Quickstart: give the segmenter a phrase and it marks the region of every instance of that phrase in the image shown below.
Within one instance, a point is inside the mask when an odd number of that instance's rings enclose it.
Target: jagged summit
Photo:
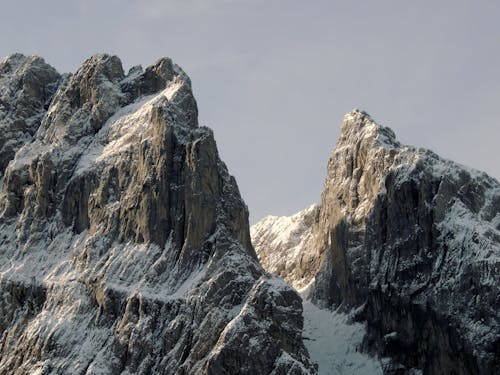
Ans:
[[[19,69],[20,65],[24,64],[24,63],[30,58],[20,53],[14,53],[0,60],[1,72],[3,74],[15,71],[15,70]],[[39,59],[39,57],[37,56],[33,56],[32,55],[31,60],[35,59]]]
[[[353,145],[362,141],[367,142],[372,142],[376,145],[383,145],[399,147],[400,145],[393,130],[378,124],[372,118],[367,112],[357,109],[355,109],[345,115],[340,130],[340,134],[337,143],[336,149],[340,148],[344,145]]]
[[[0,326],[1,341],[0,374],[177,374],[268,373],[313,374],[317,372],[302,342],[301,298],[281,280],[263,272],[250,241],[247,208],[240,196],[237,184],[219,157],[211,129],[198,126],[196,103],[188,76],[167,57],[144,69],[137,67],[125,75],[119,58],[101,53],[86,60],[74,74],[60,75],[36,57],[31,65],[19,55],[10,69],[2,65],[0,122],[2,145],[10,145],[3,157],[0,184]]]
[[[18,72],[18,74],[29,74],[28,71],[35,69],[42,69],[56,70],[49,65],[48,65],[42,57],[35,55],[26,56],[26,55],[19,53],[14,53],[0,60],[0,74],[4,75],[6,74]]]
[[[20,54],[14,54],[0,61],[0,181],[1,181],[8,163],[13,157],[15,153],[23,144],[31,139],[38,129],[43,116],[60,82],[61,77],[54,68],[47,64],[43,59],[36,56],[27,57]]]
[[[320,306],[347,310],[362,306],[359,316],[367,321],[369,331],[364,341],[368,350],[393,357],[398,364],[387,371],[417,368],[427,373],[492,374],[499,368],[497,348],[500,341],[499,259],[500,239],[500,185],[497,180],[484,173],[442,158],[430,150],[400,145],[392,131],[377,124],[366,113],[356,110],[345,116],[337,144],[330,157],[320,206],[314,221],[293,222],[302,234],[277,246],[274,240],[280,234],[272,232],[277,226],[284,235],[289,231],[275,224],[286,222],[286,218],[267,219],[253,227],[257,253],[265,268],[282,275],[297,288],[309,285],[308,298]],[[307,218],[306,211],[298,216]],[[265,233],[264,226],[272,233]]]

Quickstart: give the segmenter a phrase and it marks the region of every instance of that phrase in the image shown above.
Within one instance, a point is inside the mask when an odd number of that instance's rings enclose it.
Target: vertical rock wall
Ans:
[[[282,281],[266,274],[259,264],[250,241],[247,208],[240,196],[236,183],[219,157],[211,129],[198,126],[196,104],[187,75],[167,57],[144,69],[136,66],[126,75],[117,56],[96,55],[88,59],[76,73],[62,78],[50,68],[42,67],[51,74],[38,83],[45,88],[50,106],[32,108],[39,116],[32,136],[11,153],[1,182],[0,207],[0,374],[7,374],[286,374],[311,374],[316,372],[302,343],[302,309],[300,297]],[[26,58],[15,56],[4,61],[5,66]],[[13,82],[11,76],[2,76],[2,82]],[[1,122],[8,129],[12,123]]]
[[[431,151],[402,145],[396,139],[393,131],[375,123],[366,113],[356,110],[345,116],[337,144],[328,163],[328,173],[317,218],[306,230],[308,239],[300,250],[297,265],[301,284],[311,282],[308,298],[320,306],[347,309],[362,307],[359,317],[368,323],[368,334],[365,340],[365,350],[395,359],[386,369],[386,373],[407,373],[413,368],[421,369],[426,374],[495,374],[499,368],[500,328],[500,266],[500,184],[484,173],[467,168],[439,157]],[[271,259],[276,246],[262,241],[257,248],[261,260]],[[264,264],[265,269],[279,269],[281,264]]]

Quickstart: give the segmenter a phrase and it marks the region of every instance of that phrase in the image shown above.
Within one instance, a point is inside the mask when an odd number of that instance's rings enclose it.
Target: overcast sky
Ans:
[[[402,142],[432,149],[443,156],[485,171],[499,179],[500,171],[500,1],[375,1],[171,0],[71,0],[17,1],[2,2],[0,17],[0,57],[16,52],[40,55],[61,72],[74,72],[87,57],[97,52],[117,53],[126,69],[136,64],[149,65],[162,56],[169,56],[191,76],[200,111],[200,123],[214,129],[221,156],[237,179],[242,194],[249,207],[252,223],[268,214],[291,214],[320,199],[328,157],[335,144],[343,114],[354,108],[365,109],[378,122],[392,128]]]

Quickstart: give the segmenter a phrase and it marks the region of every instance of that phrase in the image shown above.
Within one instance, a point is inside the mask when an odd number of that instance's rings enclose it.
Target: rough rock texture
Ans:
[[[310,207],[290,217],[286,217],[268,216],[251,226],[251,238],[260,262],[265,266],[267,271],[271,273],[279,276],[299,290],[303,289],[310,281],[309,273],[312,271],[307,268],[309,261],[308,257],[312,254],[310,251],[305,251],[313,239],[312,234],[312,227],[319,213],[319,205],[311,205]]]
[[[299,286],[311,283],[308,297],[320,306],[349,308],[363,306],[359,318],[368,321],[368,334],[365,340],[365,349],[393,358],[392,364],[385,369],[387,373],[408,373],[413,368],[421,369],[426,374],[496,374],[500,368],[500,183],[486,174],[440,158],[431,151],[400,145],[391,129],[375,124],[366,113],[356,110],[346,115],[337,144],[328,162],[328,175],[316,221],[305,232],[309,238],[296,253],[304,253],[297,259]],[[257,253],[274,252],[274,243],[259,242]],[[275,270],[287,265],[265,264],[266,259],[284,259],[260,255],[265,268]]]
[[[44,60],[36,56],[26,57],[19,54],[14,54],[0,61],[0,179],[2,179],[6,167],[18,149],[31,140],[36,132],[59,83],[60,77],[56,70],[44,62]]]
[[[8,95],[22,97],[26,108],[21,114],[11,109],[0,121],[2,129],[25,124],[35,136],[26,137],[8,165],[0,189],[0,374],[307,374],[316,372],[302,343],[302,309],[300,297],[282,281],[265,273],[258,262],[250,241],[247,209],[239,194],[236,183],[220,160],[211,130],[197,125],[197,111],[189,77],[167,57],[144,70],[136,66],[125,76],[120,60],[116,56],[94,55],[75,74],[66,76],[59,82],[59,75],[39,59],[18,56],[5,60],[25,61],[15,74],[4,75],[11,63],[3,63],[2,85],[11,87],[19,80],[28,84],[33,70],[42,77],[32,94],[28,89]],[[52,95],[56,80],[59,84],[46,112],[42,113]]]

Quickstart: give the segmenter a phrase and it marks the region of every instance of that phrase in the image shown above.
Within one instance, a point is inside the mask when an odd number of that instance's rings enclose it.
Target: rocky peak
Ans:
[[[0,61],[0,184],[6,167],[18,149],[31,140],[39,127],[43,116],[59,84],[60,76],[54,68],[47,64],[42,58],[35,56],[25,56],[21,54],[14,54]]]
[[[368,322],[367,349],[395,358],[397,365],[386,370],[420,368],[426,373],[493,374],[499,365],[496,348],[500,339],[498,305],[499,286],[500,200],[500,185],[497,180],[483,173],[441,158],[431,151],[402,145],[396,139],[392,131],[375,123],[366,113],[356,110],[345,116],[337,144],[328,163],[328,170],[318,214],[301,249],[290,248],[299,255],[295,274],[301,274],[300,285],[311,283],[308,298],[320,306],[348,309],[362,306],[362,318]],[[281,269],[285,260],[267,255],[259,255],[266,269]],[[256,252],[277,253],[286,251],[269,242],[261,241]],[[276,259],[270,266],[265,259]],[[261,234],[260,239],[274,236]]]
[[[117,87],[119,81],[124,77],[121,62],[116,56],[102,55],[93,56],[87,60],[83,64],[74,75],[70,75],[62,85],[49,109],[48,114],[40,130],[39,138],[48,143],[56,141],[65,141],[74,142],[79,140],[83,136],[95,134],[106,119],[118,109],[123,99],[120,91]]]
[[[10,73],[18,69],[20,65],[21,65],[26,61],[27,57],[22,54],[18,53],[13,54],[6,57],[0,61],[1,70],[0,70],[2,74]]]
[[[158,91],[166,85],[166,82],[171,81],[175,75],[181,77],[183,81],[189,82],[189,79],[185,73],[168,58],[161,58],[155,62],[152,66],[146,68],[144,72],[141,66],[136,66],[131,69],[122,85],[122,90],[128,93],[133,97],[137,97],[143,95],[149,95],[154,92]]]
[[[96,55],[85,61],[75,74],[65,76],[46,110],[39,113],[43,117],[39,130],[18,149],[6,169],[0,196],[0,287],[1,291],[0,332],[3,338],[0,374],[56,373],[93,374],[163,374],[268,373],[312,374],[317,371],[309,358],[301,337],[302,322],[300,297],[281,280],[267,275],[259,264],[250,240],[247,208],[240,196],[236,182],[220,159],[212,131],[198,126],[196,104],[187,75],[168,58],[161,59],[146,69],[134,68],[125,76],[119,58],[107,55]]]
[[[43,58],[35,55],[28,56],[18,53],[10,55],[0,61],[0,77],[6,78],[9,75],[15,75],[20,78],[26,76],[35,75],[37,72],[46,70],[54,73],[56,70],[46,63]],[[29,85],[33,83],[27,76],[27,78],[25,83]],[[40,78],[43,76],[40,73]]]
[[[376,123],[366,111],[355,109],[345,115],[342,124],[341,124],[339,137],[336,148],[337,150],[343,146],[353,146],[361,142],[371,142],[375,145],[384,145],[396,147],[400,146],[400,144],[396,139],[395,133],[389,128]]]

